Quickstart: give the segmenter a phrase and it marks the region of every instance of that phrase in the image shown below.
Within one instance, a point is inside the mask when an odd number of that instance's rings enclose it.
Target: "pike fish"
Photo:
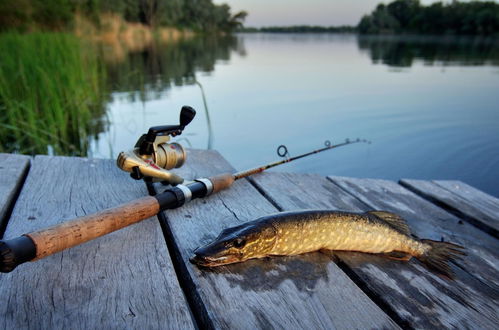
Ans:
[[[409,261],[413,256],[431,269],[452,279],[453,274],[448,262],[453,259],[465,255],[463,247],[452,243],[415,238],[411,234],[408,226],[404,219],[393,213],[382,211],[371,211],[363,213],[354,213],[325,210],[305,210],[303,211],[283,212],[263,217],[241,225],[223,230],[217,238],[212,242],[195,250],[191,262],[203,267],[212,267],[245,261],[249,259],[271,256],[290,256],[315,251],[331,250],[352,251],[381,254],[393,259]]]

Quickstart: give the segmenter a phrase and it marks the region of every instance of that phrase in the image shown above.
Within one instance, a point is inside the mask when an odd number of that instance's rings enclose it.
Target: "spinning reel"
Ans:
[[[180,135],[186,126],[192,121],[197,112],[191,107],[187,106],[183,106],[180,115],[180,125],[172,125],[156,126],[149,128],[148,133],[141,136],[137,142],[133,150],[125,152],[120,152],[117,159],[117,166],[126,172],[130,172],[133,179],[139,180],[141,179],[155,181],[160,181],[174,186],[183,182],[183,178],[167,170],[181,167],[184,163],[186,159],[186,153],[183,147],[177,143],[168,143],[170,136],[173,137]]]

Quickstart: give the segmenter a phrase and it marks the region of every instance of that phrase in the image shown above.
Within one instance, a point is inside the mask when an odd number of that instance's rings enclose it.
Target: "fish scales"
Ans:
[[[235,227],[225,229],[213,242],[194,251],[195,255],[191,258],[192,262],[204,267],[213,267],[243,261],[250,259],[271,256],[293,255],[322,250],[331,250],[354,251],[372,253],[383,253],[393,258],[406,261],[415,256],[429,268],[449,278],[453,275],[448,262],[465,254],[462,247],[453,243],[419,239],[412,236],[406,223],[402,218],[395,214],[383,211],[371,211],[363,213],[354,213],[325,210],[305,210],[292,212],[282,212],[257,219]]]
[[[424,253],[426,247],[416,240],[401,233],[386,223],[379,221],[366,214],[357,214],[338,212],[319,212],[309,213],[304,217],[299,213],[274,219],[271,223],[277,230],[277,240],[270,254],[277,255],[293,255],[325,249],[330,250],[347,250],[374,253],[385,253],[395,251],[407,252],[411,254]]]

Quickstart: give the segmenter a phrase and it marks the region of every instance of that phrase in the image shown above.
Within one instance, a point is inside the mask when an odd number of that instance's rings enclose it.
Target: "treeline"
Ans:
[[[101,22],[101,13],[112,13],[121,15],[126,21],[141,23],[152,27],[167,26],[190,29],[197,31],[231,31],[241,26],[247,14],[243,11],[232,15],[229,5],[224,4],[218,5],[209,0],[5,0],[0,2],[0,30],[27,30],[35,28],[43,28],[53,30],[62,30],[70,28],[77,13],[82,15],[98,26],[106,22]]]
[[[371,14],[363,17],[358,25],[358,33],[365,34],[402,33],[427,34],[447,34],[470,35],[490,35],[499,34],[499,4],[491,1],[474,1],[464,2],[454,1],[445,4],[441,2],[434,3],[426,6],[421,4],[419,0],[396,0],[387,5],[383,4],[379,4]]]
[[[256,28],[241,28],[237,31],[244,32],[256,32],[279,33],[342,33],[355,32],[356,28],[352,26],[318,26],[300,25],[298,26],[275,26]]]

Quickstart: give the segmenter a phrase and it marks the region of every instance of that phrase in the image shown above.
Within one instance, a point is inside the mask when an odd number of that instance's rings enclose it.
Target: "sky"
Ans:
[[[282,0],[213,0],[216,4],[226,3],[231,7],[233,13],[243,10],[246,10],[249,14],[245,22],[245,26],[250,27],[257,27],[275,25],[285,26],[286,25],[302,25],[300,24],[313,25],[333,26],[340,25],[356,25],[364,14],[368,14],[375,8],[377,4],[383,2],[388,4],[392,0]],[[421,3],[428,4],[436,1],[426,0],[422,0]]]

